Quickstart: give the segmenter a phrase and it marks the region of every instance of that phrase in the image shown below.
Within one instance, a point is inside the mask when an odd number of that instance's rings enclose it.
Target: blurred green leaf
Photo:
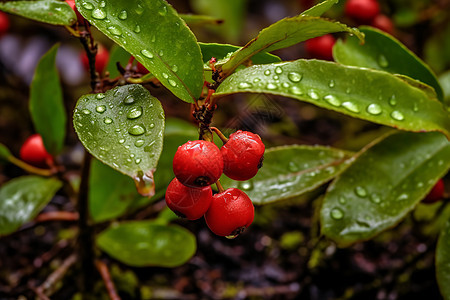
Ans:
[[[103,33],[126,50],[147,68],[164,86],[181,99],[191,103],[200,96],[203,85],[203,64],[200,49],[193,34],[176,12],[166,1],[160,0],[133,2],[126,0],[111,0],[107,2],[99,0],[81,1],[77,0],[77,8],[83,16]]]
[[[106,67],[106,71],[110,73],[110,78],[114,78],[120,75],[120,74],[117,68],[117,65],[118,61],[121,65],[121,66],[125,68],[131,56],[131,54],[121,47],[115,44],[111,49],[109,58],[108,63]]]
[[[67,121],[63,98],[63,94],[58,72],[55,64],[56,56],[58,49],[59,43],[50,49],[41,59],[35,71],[30,90],[30,99],[29,106],[32,119],[36,130],[42,137],[45,147],[49,153],[55,155],[60,153],[63,147],[66,131],[66,125]]]
[[[274,94],[309,102],[321,107],[339,112],[350,116],[409,131],[441,131],[450,137],[450,120],[449,113],[439,101],[429,98],[429,88],[423,89],[409,84],[412,80],[405,81],[405,79],[382,71],[341,65],[336,63],[317,60],[301,60],[276,64],[256,65],[237,72],[226,79],[218,88],[214,96],[219,97],[235,93],[248,92]]]
[[[77,20],[75,12],[72,9],[65,1],[51,0],[38,0],[36,1],[12,1],[0,2],[0,10],[17,15],[33,20],[54,25],[61,25],[70,26],[74,24]]]
[[[365,34],[365,41],[364,46],[360,44],[357,38],[353,37],[348,37],[346,41],[338,40],[333,49],[333,55],[336,61],[345,65],[377,69],[392,73],[405,75],[429,85],[434,88],[439,100],[443,101],[443,94],[442,89],[433,71],[418,57],[413,52],[408,49],[399,41],[390,35],[380,30],[370,27],[364,26],[359,29]]]
[[[301,195],[318,187],[333,178],[349,165],[348,159],[351,153],[337,149],[320,146],[296,146],[291,146],[277,147],[269,149],[265,152],[263,166],[255,177],[247,181],[238,182],[230,179],[224,175],[220,179],[224,188],[237,187],[243,190],[252,200],[254,204],[267,204]]]
[[[21,226],[35,217],[47,204],[61,187],[62,183],[58,180],[54,178],[45,178],[37,176],[24,176],[15,178],[3,185],[0,189],[0,236],[9,234],[15,231]]]
[[[450,107],[450,70],[440,75],[439,80],[441,85],[443,89],[444,95],[444,103],[448,106],[446,107]]]
[[[436,251],[436,257],[435,261],[437,281],[442,295],[444,299],[450,299],[450,285],[448,284],[450,281],[450,218],[442,229],[439,237],[437,246]]]
[[[319,17],[327,11],[334,5],[340,1],[338,0],[327,0],[323,1],[310,8],[302,13],[300,14],[303,15]]]
[[[325,196],[321,210],[321,225],[322,233],[343,246],[359,241],[369,239],[400,222],[428,193],[434,185],[450,168],[450,143],[441,133],[415,133],[400,132],[390,135],[361,151],[356,157],[352,165],[345,170],[330,186]]]
[[[0,159],[7,160],[8,160],[9,157],[12,156],[11,152],[9,150],[4,144],[0,143]]]
[[[257,37],[248,42],[245,46],[236,51],[227,62],[223,63],[221,67],[225,78],[234,71],[239,66],[257,53],[262,51],[269,52],[280,49],[289,47],[303,41],[329,33],[338,32],[347,32],[356,35],[359,39],[363,40],[364,36],[355,28],[351,28],[344,24],[319,17],[315,17],[300,15],[295,17],[287,18],[281,20],[260,31]]]
[[[223,20],[215,17],[204,15],[184,14],[179,14],[180,17],[185,21],[187,25],[192,26],[214,25],[218,25],[223,24]]]
[[[114,258],[128,265],[138,267],[152,266],[169,267],[175,267],[183,264],[193,256],[196,250],[196,243],[195,236],[185,229],[181,227],[174,225],[169,226],[156,224],[154,221],[132,221],[134,222],[123,223],[105,230],[97,237],[97,243],[101,250],[107,253]]]
[[[136,184],[139,192],[145,196],[152,196],[154,192],[153,175],[162,149],[164,126],[164,112],[159,101],[140,85],[127,85],[112,89],[103,94],[91,94],[82,96],[77,103],[74,114],[74,126],[79,138],[88,151],[99,160],[122,173],[132,177]]]

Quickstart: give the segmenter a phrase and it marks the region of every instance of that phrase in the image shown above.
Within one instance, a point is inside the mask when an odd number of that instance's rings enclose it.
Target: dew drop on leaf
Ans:
[[[371,114],[374,115],[379,115],[382,111],[381,107],[379,107],[381,106],[375,103],[372,103],[374,104],[370,104],[367,108],[366,111]]]
[[[375,193],[374,193],[370,195],[370,199],[373,203],[378,204],[381,202],[381,198],[379,194]]]
[[[302,78],[302,75],[296,72],[290,72],[288,75],[288,79],[295,83],[300,82]]]
[[[333,219],[338,220],[342,219],[344,216],[344,215],[343,211],[339,208],[333,208],[330,213],[330,215]]]
[[[353,102],[345,101],[347,102],[343,102],[342,105],[345,108],[349,111],[355,113],[359,113],[360,111],[358,107]]]
[[[275,73],[279,75],[280,74],[282,74],[283,70],[282,71],[281,67],[277,66],[275,69]]]
[[[107,29],[111,34],[119,36],[122,35],[122,31],[119,27],[113,26],[108,27]]]
[[[144,145],[144,140],[140,139],[136,141],[135,142],[134,144],[136,147],[140,147]]]
[[[134,125],[128,129],[128,131],[131,135],[138,136],[144,134],[146,132],[145,128],[141,125]]]
[[[110,118],[108,117],[104,119],[104,123],[106,124],[110,124],[114,121]]]
[[[355,188],[355,192],[357,196],[361,197],[365,197],[367,196],[367,192],[365,188],[360,186],[358,186]]]
[[[101,93],[97,93],[99,94],[96,94],[96,99],[100,100],[104,98],[105,98],[105,94]]]
[[[386,57],[382,54],[380,54],[378,58],[378,62],[379,66],[385,68],[389,66],[389,63]]]
[[[166,6],[162,6],[158,11],[159,15],[164,16],[167,14],[167,8]]]
[[[332,88],[336,85],[335,84],[334,80],[330,80],[329,84],[327,85],[331,88]]]
[[[83,114],[87,115],[91,114],[91,111],[87,109],[83,109],[82,112]]]
[[[311,89],[310,88],[307,93],[309,97],[315,100],[318,100],[319,99],[319,95],[318,94],[315,90]]]
[[[176,87],[177,85],[176,81],[172,79],[169,79],[168,81],[171,86]]]
[[[97,8],[92,11],[92,16],[94,19],[98,19],[101,20],[106,18],[106,13],[102,10]]]
[[[129,104],[127,105],[134,103],[135,101],[135,99],[130,95],[126,97],[123,102],[125,103],[123,104]]]
[[[271,73],[271,71],[269,70],[265,70],[264,73],[264,75],[269,76]]]
[[[94,8],[93,4],[87,2],[83,2],[82,5],[84,9],[88,10],[92,10]]]
[[[244,190],[248,191],[253,189],[254,186],[253,185],[252,181],[244,181],[246,182],[241,182],[239,183],[239,187],[243,190]]]
[[[252,84],[247,82],[242,82],[238,84],[239,88],[244,89],[253,87],[252,86]]]
[[[139,118],[142,114],[143,112],[143,108],[140,106],[136,107],[133,107],[127,114],[127,118],[130,119],[135,119]]]
[[[396,96],[394,95],[392,95],[388,102],[390,102],[388,103],[392,106],[395,106],[397,103]]]
[[[141,29],[139,25],[137,24],[134,29],[133,31],[136,33],[140,33]]]
[[[102,106],[97,106],[96,108],[96,112],[101,113],[105,112],[106,110],[106,106],[104,105],[100,105]]]
[[[299,87],[295,86],[293,86],[290,90],[291,93],[295,95],[302,95],[303,93],[303,92]]]
[[[332,95],[326,95],[324,98],[325,101],[329,103],[329,104],[337,107],[341,105],[341,101],[336,97]]]
[[[118,18],[121,20],[126,20],[128,16],[127,11],[125,10],[123,10],[118,14]]]
[[[268,83],[266,87],[266,88],[270,90],[274,90],[278,88],[277,87],[276,85],[272,83]]]
[[[404,117],[402,113],[398,111],[394,111],[391,113],[391,117],[396,120],[400,121],[404,120]]]
[[[153,53],[152,53],[148,50],[145,49],[141,51],[141,54],[148,58],[152,59],[154,57]]]

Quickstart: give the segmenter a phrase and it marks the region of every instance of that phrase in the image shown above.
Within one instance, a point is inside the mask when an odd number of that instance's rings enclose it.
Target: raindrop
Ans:
[[[341,101],[339,99],[332,95],[326,95],[324,98],[325,101],[334,106],[336,106],[336,107],[341,105]]]
[[[111,34],[119,36],[122,35],[122,31],[119,27],[113,26],[108,27],[107,29]]]
[[[367,196],[367,192],[365,188],[360,186],[358,186],[355,188],[355,192],[357,196],[361,197],[365,197]]]
[[[82,112],[83,114],[87,115],[91,114],[91,111],[87,109],[83,109]]]
[[[153,124],[152,122],[149,126],[150,129],[153,129],[155,126],[154,122]]]
[[[101,20],[106,18],[106,14],[103,10],[99,9],[94,9],[92,12],[92,16],[93,18]]]
[[[154,34],[151,39],[151,42],[154,43],[156,39],[156,37]]]
[[[149,50],[144,49],[144,50],[141,51],[141,54],[148,58],[152,59],[154,56]]]
[[[288,84],[290,83],[284,82],[283,81],[282,86],[285,88],[289,88],[290,85]]]
[[[396,120],[400,121],[404,120],[404,117],[402,113],[398,111],[394,111],[391,113],[391,117]]]
[[[138,136],[144,134],[146,132],[145,128],[141,125],[134,125],[128,129],[128,131],[131,135]]]
[[[315,90],[311,89],[307,91],[307,93],[309,97],[315,100],[318,100],[319,98],[319,96]]]
[[[125,141],[125,139],[120,139],[119,142],[119,144],[123,144]]]
[[[102,106],[98,106],[97,105],[96,110],[98,113],[102,113],[106,111],[106,106],[104,105],[100,105]]]
[[[177,85],[176,81],[172,79],[169,79],[168,81],[171,86],[176,87]]]
[[[261,79],[259,78],[254,78],[253,81],[255,83],[257,83],[261,81]]]
[[[129,95],[124,99],[123,103],[124,101],[124,104],[129,104],[127,105],[134,103],[135,101],[135,99],[130,95]]]
[[[378,58],[378,62],[379,66],[385,68],[389,66],[389,63],[386,57],[382,54],[380,54]]]
[[[159,10],[158,12],[161,16],[165,16],[167,13],[167,8],[166,6],[162,6]]]
[[[273,90],[277,89],[277,86],[276,85],[272,83],[268,83],[266,87],[268,88],[266,89]]]
[[[105,1],[101,1],[99,5],[101,8],[107,7],[106,6],[106,2]]]
[[[137,24],[134,29],[135,34],[136,33],[140,33],[141,29],[139,25]]]
[[[374,115],[379,115],[382,111],[381,106],[377,104],[373,103],[374,104],[370,104],[367,108],[366,111],[371,114]]]
[[[172,69],[173,72],[177,72],[178,70],[178,66],[177,65],[173,65],[171,69]]]
[[[343,218],[344,216],[344,215],[343,211],[339,208],[333,208],[330,213],[331,217],[336,220],[339,220]]]
[[[293,86],[290,90],[292,94],[297,95],[302,95],[303,93],[303,91],[298,87],[297,86]]]
[[[279,80],[279,76],[278,75],[274,75],[273,78],[275,80]]]
[[[96,94],[96,99],[100,100],[104,98],[105,98],[105,94],[101,93],[97,93],[99,94]]]
[[[334,80],[330,80],[329,85],[327,85],[331,88],[332,88],[336,85],[335,84]]]
[[[118,18],[122,20],[126,20],[127,18],[127,12],[126,10],[122,10],[118,15]]]
[[[246,191],[252,190],[254,186],[253,185],[252,181],[244,181],[246,182],[241,182],[239,183],[239,187],[243,190],[248,190]]]
[[[88,10],[92,10],[94,8],[93,4],[87,2],[83,2],[82,6],[84,6],[82,7]]]
[[[345,92],[348,94],[352,91],[351,90],[350,88],[347,88]]]
[[[401,201],[406,200],[409,198],[409,195],[405,193],[400,194],[397,198],[397,201]]]
[[[299,169],[298,165],[294,162],[290,161],[292,162],[289,162],[289,166],[288,167],[289,171],[294,172],[298,172],[299,170]]]
[[[388,102],[390,102],[388,103],[392,106],[395,106],[397,103],[396,96],[394,95],[392,95]]]
[[[419,110],[417,103],[414,103],[413,107],[413,111],[416,112]]]
[[[168,79],[169,75],[167,73],[163,72],[162,75],[165,79]]]
[[[159,56],[163,56],[164,54],[163,50],[160,50],[159,52]]]
[[[110,124],[114,121],[112,119],[107,117],[107,118],[104,119],[104,123],[106,124]]]
[[[381,198],[379,194],[375,193],[373,193],[370,197],[370,199],[373,203],[378,204],[381,202]]]
[[[135,10],[136,13],[140,15],[143,13],[144,9],[140,4],[138,4]]]
[[[127,118],[130,119],[135,119],[139,118],[142,114],[143,113],[143,109],[140,105],[139,107],[133,107],[127,114]]]
[[[358,113],[360,112],[358,107],[352,102],[346,101],[347,102],[343,102],[342,105],[345,108],[349,111],[354,113]]]
[[[136,141],[135,142],[134,144],[136,147],[140,147],[144,145],[144,140],[140,139]]]
[[[281,67],[277,66],[275,69],[275,73],[278,74],[282,74],[283,70],[282,71]]]
[[[424,186],[423,182],[418,182],[416,186],[418,187],[416,188],[422,188]]]
[[[340,199],[339,200],[338,199],[339,203],[344,204],[347,202],[346,198],[342,196],[338,198]]]
[[[138,157],[135,161],[136,164],[139,164],[141,161],[140,157],[139,159]]]
[[[296,72],[290,72],[288,75],[288,79],[295,83],[300,82],[302,78],[302,75]]]
[[[243,82],[239,83],[239,88],[243,89],[250,88],[253,86],[251,83],[246,82]]]
[[[264,75],[269,76],[271,73],[271,71],[269,70],[265,70],[264,73]]]

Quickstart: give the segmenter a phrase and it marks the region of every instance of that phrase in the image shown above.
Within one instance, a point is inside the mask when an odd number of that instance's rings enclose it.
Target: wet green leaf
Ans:
[[[63,94],[58,72],[55,63],[56,56],[59,45],[55,45],[42,57],[35,71],[30,90],[30,99],[29,106],[32,119],[36,130],[42,137],[45,147],[49,153],[55,155],[61,152],[64,142],[66,131],[66,125],[67,121],[63,98]]]
[[[437,281],[442,295],[444,299],[450,299],[450,285],[448,284],[450,281],[450,218],[441,230],[436,250],[436,257],[435,261]]]
[[[380,30],[370,27],[364,26],[359,29],[365,34],[365,42],[362,46],[357,39],[353,37],[348,37],[346,41],[339,40],[333,48],[333,55],[337,62],[347,65],[377,69],[392,73],[405,75],[429,85],[434,88],[439,99],[442,101],[443,97],[443,91],[433,71],[417,56],[399,41],[390,35]]]
[[[216,25],[219,25],[223,23],[223,20],[216,17],[214,17],[206,15],[183,14],[179,14],[180,17],[185,21],[187,25],[192,26]]]
[[[222,65],[223,77],[226,77],[230,74],[240,65],[257,53],[262,51],[269,52],[280,49],[289,47],[303,41],[329,33],[338,32],[347,32],[355,35],[363,41],[363,36],[356,28],[351,28],[344,24],[326,19],[318,17],[300,15],[295,17],[287,18],[281,20],[260,31],[257,37],[253,39],[233,54],[228,61]]]
[[[120,74],[117,68],[117,65],[118,61],[121,65],[121,66],[125,68],[131,56],[128,52],[121,47],[117,45],[114,45],[111,49],[109,58],[108,63],[106,67],[106,71],[110,73],[110,78],[114,78],[120,75]]]
[[[91,94],[83,96],[78,100],[74,114],[74,126],[79,138],[88,151],[99,160],[122,173],[131,177],[135,180],[138,190],[142,195],[149,196],[154,195],[154,188],[153,175],[162,149],[164,126],[164,114],[160,102],[149,93],[146,89],[139,85],[129,85],[118,87],[103,94]]]
[[[37,21],[55,25],[59,25],[72,26],[76,21],[76,14],[66,2],[55,0],[39,0],[35,1],[12,1],[0,2],[0,10]]]
[[[348,166],[349,162],[345,160],[349,158],[350,153],[342,150],[320,146],[296,146],[290,146],[278,147],[269,149],[265,151],[263,166],[255,177],[247,181],[238,182],[230,179],[226,176],[222,176],[221,181],[224,188],[237,187],[245,191],[255,204],[267,204],[301,195],[318,187],[333,178]]]
[[[196,250],[196,241],[194,236],[187,230],[179,226],[173,225],[168,226],[164,225],[159,225],[152,221],[135,221],[133,222],[123,223],[105,230],[98,236],[97,241],[98,246],[105,252],[116,259],[128,265],[138,267],[152,266],[173,267],[181,265],[190,259],[194,254]]]
[[[6,183],[0,189],[0,236],[12,233],[17,230],[20,226],[33,219],[47,204],[53,197],[57,191],[61,188],[62,184],[59,180],[52,178],[45,178],[37,176],[22,176],[14,179]]]
[[[77,8],[84,17],[102,32],[126,50],[147,68],[164,86],[181,99],[187,102],[194,102],[200,95],[203,84],[203,64],[200,49],[193,34],[176,12],[165,0],[142,1],[114,0],[107,1],[95,0],[77,1]]]
[[[302,13],[300,14],[303,15],[314,16],[319,17],[327,11],[335,4],[339,2],[339,0],[325,0],[310,8]]]
[[[0,159],[7,160],[8,160],[9,157],[12,156],[11,152],[9,150],[4,144],[0,143]]]
[[[360,152],[351,166],[346,169],[330,186],[325,196],[321,210],[321,225],[322,233],[344,246],[358,241],[370,239],[377,234],[397,224],[427,195],[437,180],[443,176],[450,168],[450,143],[441,133],[416,133],[398,132],[387,136]]]
[[[358,118],[409,131],[440,131],[450,137],[450,118],[442,103],[434,99],[430,99],[428,91],[411,85],[402,78],[383,71],[340,65],[335,63],[316,60],[301,60],[276,64],[256,65],[237,72],[226,79],[218,88],[214,95],[218,97],[241,92],[265,93],[285,96],[312,103],[318,106]]]

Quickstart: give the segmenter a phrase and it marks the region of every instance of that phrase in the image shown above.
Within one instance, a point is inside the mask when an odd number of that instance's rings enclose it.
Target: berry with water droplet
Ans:
[[[210,206],[205,215],[205,221],[212,232],[219,236],[234,237],[238,236],[241,233],[253,222],[254,216],[254,207],[250,198],[242,191],[236,188],[230,188],[222,192],[214,195]]]
[[[104,47],[102,45],[98,45],[97,56],[96,54],[95,61],[95,68],[97,72],[101,74],[105,68],[108,62],[109,58],[109,51]],[[81,60],[84,67],[87,72],[89,69],[89,60],[85,52],[81,52]]]
[[[305,42],[306,51],[310,57],[320,59],[329,60],[333,60],[332,49],[336,41],[334,37],[330,33],[325,35],[310,39]]]
[[[348,0],[345,5],[345,12],[346,16],[362,24],[368,24],[379,14],[380,10],[379,3],[375,0]]]
[[[73,9],[76,14],[77,18],[77,21],[82,24],[84,21],[84,19],[82,15],[81,15],[76,7],[75,0],[66,0],[66,3]]]
[[[212,142],[201,140],[197,140],[193,141],[190,141],[179,147],[175,154],[173,161],[173,170],[176,177],[180,182],[187,186],[194,187],[201,187],[210,185],[217,181],[223,172],[223,168],[224,164],[222,156],[217,146]]]
[[[434,203],[442,199],[444,194],[445,188],[444,181],[441,179],[439,179],[437,183],[436,183],[428,194],[422,201],[424,203],[425,203],[429,204]]]
[[[24,142],[20,150],[20,158],[24,161],[34,166],[41,167],[46,167],[50,164],[52,164],[53,159],[51,155],[46,151],[42,138],[39,134],[33,134]]]

